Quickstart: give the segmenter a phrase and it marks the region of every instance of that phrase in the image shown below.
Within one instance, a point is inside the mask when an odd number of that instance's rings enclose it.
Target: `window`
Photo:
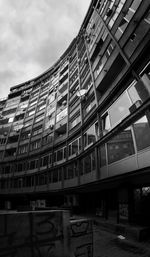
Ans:
[[[29,169],[32,170],[38,168],[38,160],[34,160],[30,161]]]
[[[4,138],[0,138],[0,145],[4,145],[6,143],[6,139],[8,138],[2,137]]]
[[[104,135],[109,131],[111,127],[110,122],[110,118],[108,112],[107,112],[101,117],[102,129],[102,135]]]
[[[100,167],[106,166],[107,161],[106,156],[106,150],[105,143],[103,146],[102,144],[99,148],[100,163]]]
[[[19,146],[18,153],[18,154],[22,154],[27,153],[28,149],[28,144],[23,145]]]
[[[30,149],[31,151],[34,150],[38,149],[41,145],[41,140],[39,140],[32,142],[30,145]]]
[[[30,131],[27,131],[22,134],[21,135],[20,139],[23,140],[29,139],[31,134],[30,135]]]
[[[45,128],[43,129],[47,130],[45,129],[49,129],[53,130],[55,122],[55,118],[47,118],[49,119],[45,119]]]
[[[61,149],[57,151],[57,161],[61,161],[63,158],[63,149]]]
[[[39,122],[39,121],[43,120],[43,114],[35,118],[35,123]]]
[[[48,104],[49,104],[55,100],[55,92],[51,92],[49,96],[48,97]]]
[[[43,110],[46,106],[44,103],[43,105],[41,105],[37,107],[37,111],[39,111]]]
[[[17,172],[22,172],[23,170],[23,163],[18,163],[17,168]]]
[[[120,133],[116,136],[111,139],[107,144],[108,158],[108,162],[109,164],[117,161],[127,157],[134,154],[135,153],[133,141],[131,130],[130,126],[129,128],[125,129],[124,131]]]
[[[108,25],[110,29],[111,29],[114,23],[122,9],[124,4],[126,1],[127,0],[120,0],[120,1],[116,9],[114,14],[111,19]]]
[[[97,136],[95,126],[95,122],[84,134],[84,148],[85,148],[96,142],[97,138]]]
[[[134,0],[127,12],[127,13],[123,18],[120,23],[115,35],[115,37],[119,40],[125,30],[128,25],[128,24],[132,18],[140,4],[142,0]]]
[[[33,111],[28,112],[28,116],[30,116],[34,114],[35,112],[35,110],[31,110]]]
[[[54,152],[54,164],[56,162],[60,162],[61,160],[61,162],[65,160],[66,158],[66,147],[59,149],[58,151]]]
[[[70,122],[70,129],[71,129],[78,125],[81,121],[81,117],[80,116],[76,117],[73,121]]]
[[[129,96],[133,104],[137,102],[138,101],[143,102],[147,100],[149,96],[149,93],[146,87],[142,82],[143,81],[137,81],[139,82],[134,81],[130,87],[129,87],[127,91],[128,91]]]
[[[30,102],[29,106],[33,106],[34,105],[37,103],[37,100],[36,100],[32,102]]]
[[[129,107],[131,106],[131,102],[126,92],[124,92],[110,108],[109,111],[112,128],[115,125],[128,115],[130,114]]]
[[[144,22],[148,22],[146,23],[150,24],[150,10],[149,10],[144,20],[146,21]]]
[[[96,67],[94,74],[95,74],[95,78],[97,77],[103,68],[105,64],[109,58],[113,50],[115,45],[113,44],[115,43],[111,42],[108,47],[101,59],[99,61]]]
[[[40,166],[42,167],[46,167],[44,166],[48,167],[49,161],[49,155],[47,155],[43,157],[42,156]]]
[[[86,106],[85,110],[85,114],[86,116],[95,105],[96,107],[95,99],[92,99],[88,105],[89,106]]]
[[[74,169],[73,164],[69,164],[71,165],[68,165],[67,169],[68,173],[68,175],[67,179],[71,179],[75,176],[74,173]]]
[[[59,113],[56,117],[56,122],[60,121],[62,119],[67,116],[67,108],[64,109],[64,110]]]
[[[33,129],[32,134],[34,136],[40,134],[42,131],[42,126],[39,126],[41,127],[37,127],[36,129]]]
[[[147,114],[140,119],[136,121],[133,125],[134,132],[135,134],[137,149],[139,151],[145,148],[150,146],[150,127],[149,122],[150,118],[150,114],[148,111]]]
[[[94,170],[95,170],[95,164],[96,166],[95,157],[95,152],[90,153],[92,154],[87,155],[84,159],[84,174],[88,173]]]
[[[72,156],[78,154],[81,150],[81,138],[82,137],[76,139],[76,140],[69,144],[69,156]]]
[[[120,122],[127,116],[132,112],[136,110],[137,108],[141,106],[141,104],[149,98],[149,93],[147,88],[141,80],[140,81],[136,81],[134,80],[127,89],[109,108],[107,112],[103,115],[101,116],[102,130],[103,134],[101,135],[105,135],[109,130],[115,126]]]
[[[42,140],[42,144],[44,145],[50,143],[52,143],[53,139],[53,134],[49,134],[45,136],[44,136]]]

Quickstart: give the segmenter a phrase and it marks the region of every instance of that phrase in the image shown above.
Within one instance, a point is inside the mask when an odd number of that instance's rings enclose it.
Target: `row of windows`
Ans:
[[[138,81],[138,82],[134,80],[131,84],[122,94],[109,108],[102,116],[102,126],[103,134],[105,134],[111,129],[115,126],[127,116],[131,113],[136,110],[136,108],[140,107],[142,103],[146,101],[149,97],[149,93],[146,87],[147,86],[143,84],[142,81]]]
[[[144,74],[141,81],[138,81],[138,82],[134,80],[130,85],[120,96],[109,108],[100,118],[101,120],[101,125],[102,129],[101,134],[103,136],[115,126],[122,120],[131,113],[137,108],[141,106],[142,103],[146,101],[149,97],[149,92],[144,83],[143,85],[143,80]],[[95,131],[95,128],[93,133],[92,128],[88,128],[91,130],[89,134],[87,129],[87,131],[84,135],[84,148],[93,143],[97,140],[98,140],[99,129],[98,125]],[[38,140],[33,142],[30,145],[30,151],[38,149],[41,145],[41,142],[42,141]],[[80,115],[71,121],[70,125],[70,129],[74,127],[80,123],[81,119]],[[28,144],[26,144],[19,147],[18,154],[22,154],[27,153],[28,149]],[[33,131],[33,135],[35,135],[41,132],[42,128],[40,127],[34,130]],[[14,151],[10,151],[8,150],[6,154],[7,155],[14,155]],[[28,136],[24,138],[30,137],[30,133],[25,133],[24,136]],[[1,144],[4,144],[5,140],[1,139]],[[61,131],[59,134],[63,135],[62,134]],[[18,124],[16,128],[18,128]]]
[[[116,136],[114,137],[101,147],[100,148],[100,164],[101,166],[105,166],[106,164],[110,164],[112,163],[128,157],[136,153],[137,152],[142,150],[148,147],[150,147],[150,114],[148,110],[145,115],[132,124],[132,125],[121,132]]]
[[[115,162],[129,157],[137,152],[142,150],[150,146],[150,112],[146,111],[145,115],[139,119],[130,126],[122,131],[112,138],[106,143],[98,148],[99,157],[98,162],[101,168],[102,167]],[[63,167],[56,169],[52,171],[50,170],[44,174],[40,174],[36,177],[42,177],[42,182],[40,182],[36,185],[44,184],[49,182],[50,183],[61,181],[64,176],[65,180],[71,179],[79,175],[83,175],[90,172],[94,171],[96,168],[96,161],[95,152],[93,151],[81,159],[74,161],[69,164],[63,169]],[[42,157],[40,161],[40,166],[42,167],[47,166],[47,162],[52,163],[52,155],[48,155]],[[27,164],[27,169],[34,169],[38,167],[38,160],[32,160]],[[14,171],[21,171],[26,165],[25,163],[19,163],[17,168],[16,166]],[[55,158],[62,159],[64,153],[58,150]],[[75,140],[72,144],[72,151],[77,151],[76,145],[74,144]],[[7,165],[5,168],[5,172],[10,173],[10,166]],[[43,176],[47,176],[44,181]],[[80,138],[76,139],[79,143]],[[66,149],[64,147],[63,151]],[[25,177],[21,179],[26,179]]]
[[[4,180],[0,180],[0,188],[6,188],[10,187],[11,188],[28,187],[44,185],[46,185],[49,183],[55,183],[61,181],[64,177],[64,180],[69,180],[74,178],[80,175],[82,176],[83,175],[91,172],[95,170],[96,166],[95,152],[93,152],[81,160],[79,162],[75,161],[71,163],[64,169],[61,167],[52,171],[50,170],[47,172],[42,173],[34,175],[27,176],[20,178],[13,178],[8,181]],[[29,168],[32,169],[36,167],[37,167],[37,163],[34,163],[30,162]],[[44,165],[44,158],[43,161],[41,165]]]

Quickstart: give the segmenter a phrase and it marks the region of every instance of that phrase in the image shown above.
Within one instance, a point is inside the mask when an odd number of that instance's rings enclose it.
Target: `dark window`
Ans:
[[[57,161],[61,161],[63,158],[63,149],[61,149],[57,151]]]
[[[74,154],[78,153],[78,140],[75,140],[72,144],[72,154]]]
[[[74,176],[74,169],[73,164],[69,164],[71,165],[68,165],[68,179],[72,179]]]
[[[147,115],[144,116],[133,124],[133,127],[135,135],[137,148],[138,151],[150,146],[150,128],[149,124],[150,120],[150,115],[148,111]]]
[[[79,171],[80,175],[83,175],[83,159],[80,159],[79,162]]]
[[[48,156],[44,156],[43,161],[43,166],[47,166],[49,161],[49,156],[47,155]]]
[[[23,170],[23,165],[24,164],[20,163],[18,165],[18,172],[24,171]]]
[[[130,127],[126,129],[120,133],[116,136],[111,139],[107,144],[108,154],[108,162],[109,164],[127,157],[135,153],[134,149],[133,140]]]
[[[85,157],[84,160],[84,173],[88,173],[91,172],[91,156],[89,155]]]
[[[92,170],[95,170],[96,168],[96,163],[95,154],[95,150],[93,153],[92,151],[91,158]]]
[[[54,170],[53,173],[53,182],[57,182],[58,180],[58,170]]]
[[[102,167],[106,165],[106,150],[105,145],[101,145],[99,149],[100,161],[100,167]]]

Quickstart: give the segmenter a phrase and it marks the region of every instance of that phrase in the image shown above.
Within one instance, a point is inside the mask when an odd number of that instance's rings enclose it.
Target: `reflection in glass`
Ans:
[[[84,160],[84,169],[85,173],[87,173],[91,172],[91,156],[89,155],[85,157]]]
[[[102,135],[104,135],[109,131],[111,127],[110,120],[108,113],[105,113],[102,117]]]
[[[146,115],[144,116],[133,124],[133,127],[135,135],[137,148],[138,151],[150,146],[150,131],[149,120],[150,122],[149,117],[150,119],[149,114],[149,112],[146,117]]]
[[[88,147],[86,146],[93,144],[95,141],[96,143],[96,137],[95,126],[95,122],[86,132],[84,135],[84,147]]]
[[[78,140],[75,140],[72,144],[72,154],[74,154],[78,153]]]
[[[118,134],[118,135],[114,137],[107,143],[108,155],[108,162],[109,164],[127,157],[135,153],[134,148],[133,141],[132,137],[131,130],[129,127],[122,132]]]
[[[142,82],[141,81],[137,81],[139,82],[135,82],[131,87],[130,86],[128,90],[129,96],[130,98],[133,103],[133,104],[137,102],[137,101],[141,101],[144,102],[149,97],[148,92],[146,89],[146,88]]]
[[[103,145],[101,145],[99,149],[100,159],[100,167],[106,166],[106,151],[105,144]]]
[[[91,159],[92,163],[91,161],[92,166],[92,170],[95,170],[96,168],[96,163],[95,156],[95,152],[96,151],[92,152],[91,157]]]
[[[130,114],[129,108],[131,105],[130,99],[129,98],[126,92],[122,94],[119,98],[111,107],[109,111],[110,114],[111,124],[113,126],[124,118],[128,115]]]
[[[79,162],[79,171],[80,175],[83,175],[83,159],[80,159]]]

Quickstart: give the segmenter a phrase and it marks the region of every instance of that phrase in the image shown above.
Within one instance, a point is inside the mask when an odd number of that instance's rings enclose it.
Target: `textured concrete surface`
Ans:
[[[103,230],[100,227],[94,226],[94,232],[93,230],[94,240],[94,257],[150,257],[150,241],[142,242],[137,242],[130,240],[126,239],[119,239],[118,236],[113,233]]]

